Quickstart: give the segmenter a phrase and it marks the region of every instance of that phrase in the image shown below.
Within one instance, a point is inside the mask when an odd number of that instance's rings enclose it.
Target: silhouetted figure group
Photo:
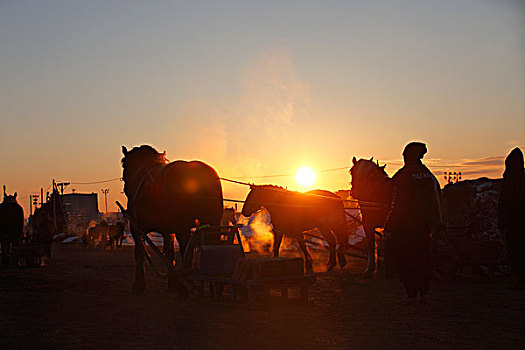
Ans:
[[[430,243],[431,233],[437,231],[441,226],[440,193],[440,187],[434,176],[421,160],[427,151],[426,145],[419,142],[412,142],[407,145],[403,151],[404,165],[393,177],[392,205],[387,217],[384,229],[389,245],[388,259],[391,260],[393,272],[403,283],[408,298],[425,297],[429,289],[430,255]]]
[[[524,159],[522,151],[517,147],[510,152],[505,161],[505,170],[503,175],[503,179],[499,204],[499,210],[498,225],[506,237],[507,254],[512,273],[515,279],[514,288],[525,288],[525,182]]]
[[[387,238],[387,275],[391,272],[399,278],[403,284],[409,300],[418,297],[424,298],[429,290],[429,275],[431,268],[430,242],[432,235],[438,235],[443,228],[440,204],[440,186],[434,176],[421,160],[427,151],[425,143],[413,142],[407,145],[403,151],[404,165],[393,177],[392,204],[384,226],[384,232]],[[508,262],[514,279],[513,288],[525,289],[525,174],[523,152],[518,148],[514,148],[506,158],[499,204],[498,225],[506,240]]]

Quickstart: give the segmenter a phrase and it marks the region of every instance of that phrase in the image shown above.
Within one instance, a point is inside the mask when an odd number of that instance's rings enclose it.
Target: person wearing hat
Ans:
[[[405,146],[403,153],[404,166],[396,172],[393,178],[392,206],[385,222],[384,231],[391,244],[394,274],[402,281],[408,298],[412,300],[419,295],[423,300],[429,289],[430,253],[430,244],[431,232],[441,227],[440,188],[438,181],[428,168],[423,164],[421,160],[427,151],[426,144],[419,142],[412,142]]]
[[[498,226],[505,237],[507,245],[507,254],[511,269],[515,279],[515,284],[511,287],[520,289],[525,287],[525,221],[523,217],[525,214],[525,182],[524,157],[520,148],[516,147],[510,152],[505,161],[505,170],[503,174],[503,178],[499,202],[498,213]]]

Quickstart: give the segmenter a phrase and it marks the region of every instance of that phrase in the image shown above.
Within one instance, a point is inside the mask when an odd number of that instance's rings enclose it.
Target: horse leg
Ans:
[[[182,281],[184,274],[190,273],[191,271],[193,255],[193,249],[189,250],[189,245],[192,244],[191,240],[192,236],[190,233],[190,227],[186,227],[182,228],[179,228],[175,234],[179,247],[180,265],[178,260],[176,266],[176,269],[173,275],[171,275],[171,285],[168,279],[168,287],[169,289],[173,288],[173,291],[175,291],[179,297],[188,297],[187,291]]]
[[[177,277],[173,268],[175,260],[174,243],[173,234],[163,234],[163,243],[164,253],[166,256],[170,265],[168,268],[169,269],[168,274],[168,291],[173,293],[177,291],[177,286],[176,282]]]
[[[349,234],[346,222],[346,220],[341,223],[336,224],[332,226],[332,231],[336,239],[338,245],[337,254],[337,259],[342,270],[347,263],[346,259],[345,254],[349,246],[348,240],[349,238]]]
[[[278,257],[279,255],[279,251],[281,243],[283,238],[283,234],[274,231],[274,238],[273,249],[273,253],[274,257]]]
[[[331,271],[336,265],[336,241],[335,237],[331,231],[328,229],[324,228],[319,230],[327,242],[329,247],[329,260],[327,264],[327,271]]]
[[[367,250],[368,260],[367,267],[364,273],[367,276],[371,276],[374,274],[376,266],[376,256],[375,241],[375,237],[374,228],[369,226],[365,226],[364,229],[366,235],[367,241]]]
[[[303,251],[305,258],[305,267],[306,273],[313,273],[312,261],[311,256],[309,252],[306,244],[304,240],[298,240],[299,245],[301,250]]]
[[[132,292],[136,294],[143,294],[146,286],[144,272],[144,248],[141,235],[139,232],[132,228],[131,232],[134,242],[135,268],[135,272],[134,281],[132,287]]]
[[[344,242],[339,242],[339,248],[337,251],[337,258],[341,269],[345,267],[347,263],[346,259],[345,254],[347,250],[348,245],[348,241]]]

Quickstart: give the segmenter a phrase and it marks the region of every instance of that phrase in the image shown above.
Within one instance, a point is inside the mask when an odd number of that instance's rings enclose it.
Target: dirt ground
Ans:
[[[134,262],[132,247],[125,247],[117,251],[102,251],[84,250],[78,245],[54,244],[54,259],[51,265],[40,268],[0,269],[0,349],[267,349],[519,349],[525,345],[525,291],[506,289],[507,280],[477,282],[471,281],[455,282],[433,281],[427,303],[403,304],[403,292],[400,285],[379,279],[364,279],[358,274],[363,268],[363,261],[353,260],[343,269],[320,275],[310,290],[308,303],[300,303],[294,295],[284,301],[275,295],[266,303],[252,303],[240,301],[232,305],[207,298],[203,300],[181,299],[166,292],[166,283],[147,268],[148,286],[145,295],[130,294]]]

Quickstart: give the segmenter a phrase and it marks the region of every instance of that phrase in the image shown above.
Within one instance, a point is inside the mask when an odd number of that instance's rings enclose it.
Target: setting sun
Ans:
[[[316,179],[316,175],[315,171],[311,168],[307,167],[302,167],[297,171],[296,176],[296,180],[298,184],[304,187],[308,187],[312,185]]]

